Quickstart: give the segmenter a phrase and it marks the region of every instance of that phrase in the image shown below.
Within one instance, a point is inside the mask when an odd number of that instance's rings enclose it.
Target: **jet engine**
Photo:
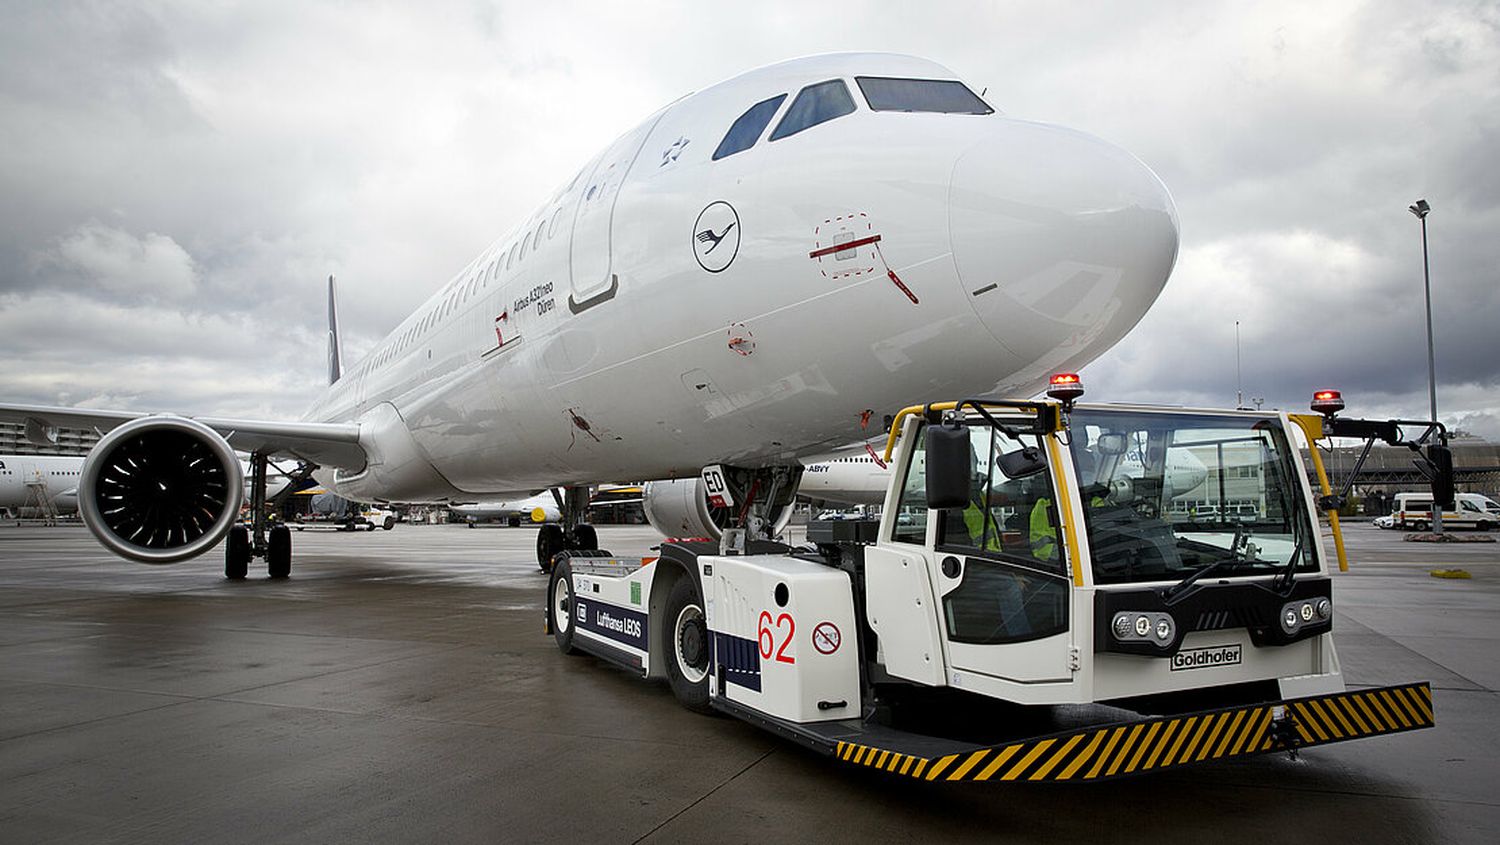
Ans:
[[[720,538],[723,529],[731,525],[736,515],[733,509],[716,507],[710,504],[701,476],[692,478],[648,482],[644,485],[642,505],[647,520],[654,529],[665,536],[682,538],[704,537],[716,540]],[[789,522],[792,515],[793,505],[789,502],[774,512],[770,520],[774,528],[773,533],[780,533]]]
[[[168,564],[191,558],[213,547],[225,536],[237,518],[244,494],[243,471],[232,447],[216,431],[196,421],[174,416],[163,415],[138,418],[115,428],[98,442],[84,462],[78,490],[79,511],[92,533],[109,551],[144,564]]]

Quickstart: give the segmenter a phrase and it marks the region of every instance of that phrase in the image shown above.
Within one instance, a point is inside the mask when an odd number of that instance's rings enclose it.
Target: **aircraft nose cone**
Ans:
[[[955,164],[950,189],[950,229],[954,259],[967,297],[983,323],[1000,343],[1035,364],[999,389],[1034,392],[1051,372],[1078,369],[1117,342],[1142,317],[1164,287],[1179,248],[1176,209],[1163,183],[1142,163],[1127,152],[1089,135],[1059,127],[1005,120],[960,155]]]

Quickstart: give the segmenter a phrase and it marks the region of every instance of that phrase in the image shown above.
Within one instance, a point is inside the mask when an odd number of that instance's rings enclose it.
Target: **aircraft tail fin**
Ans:
[[[339,326],[337,315],[335,277],[330,275],[328,281],[328,350],[329,384],[334,384],[341,378],[343,367]]]

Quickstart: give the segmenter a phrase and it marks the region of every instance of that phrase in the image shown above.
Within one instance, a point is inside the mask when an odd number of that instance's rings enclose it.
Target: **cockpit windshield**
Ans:
[[[1096,584],[1178,580],[1212,565],[1216,576],[1238,576],[1316,570],[1314,548],[1317,539],[1299,502],[1301,491],[1286,434],[1277,418],[1078,409],[1071,418],[1071,453],[1078,474]]]
[[[805,87],[798,94],[784,116],[770,135],[769,140],[773,141],[790,136],[817,125],[854,112],[856,108],[854,101],[846,85],[842,80],[834,79]]]
[[[931,80],[859,76],[855,79],[872,111],[921,112],[982,115],[993,113],[993,109],[958,80]]]

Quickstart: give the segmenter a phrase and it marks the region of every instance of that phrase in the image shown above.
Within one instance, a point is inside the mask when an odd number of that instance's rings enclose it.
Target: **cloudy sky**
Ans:
[[[356,359],[483,247],[529,211],[614,136],[673,98],[755,66],[820,51],[879,50],[916,53],[949,65],[1006,114],[1081,128],[1128,148],[1155,169],[1174,194],[1182,220],[1182,255],[1162,299],[1131,336],[1084,372],[1092,398],[1228,405],[1236,400],[1235,321],[1240,323],[1243,392],[1272,406],[1303,408],[1313,388],[1339,386],[1359,414],[1425,416],[1427,384],[1420,231],[1406,205],[1428,198],[1440,415],[1451,424],[1500,440],[1500,6],[1493,2],[885,3],[790,4],[454,2],[0,2],[0,401],[294,418],[324,385],[324,278],[339,275],[348,361]]]

